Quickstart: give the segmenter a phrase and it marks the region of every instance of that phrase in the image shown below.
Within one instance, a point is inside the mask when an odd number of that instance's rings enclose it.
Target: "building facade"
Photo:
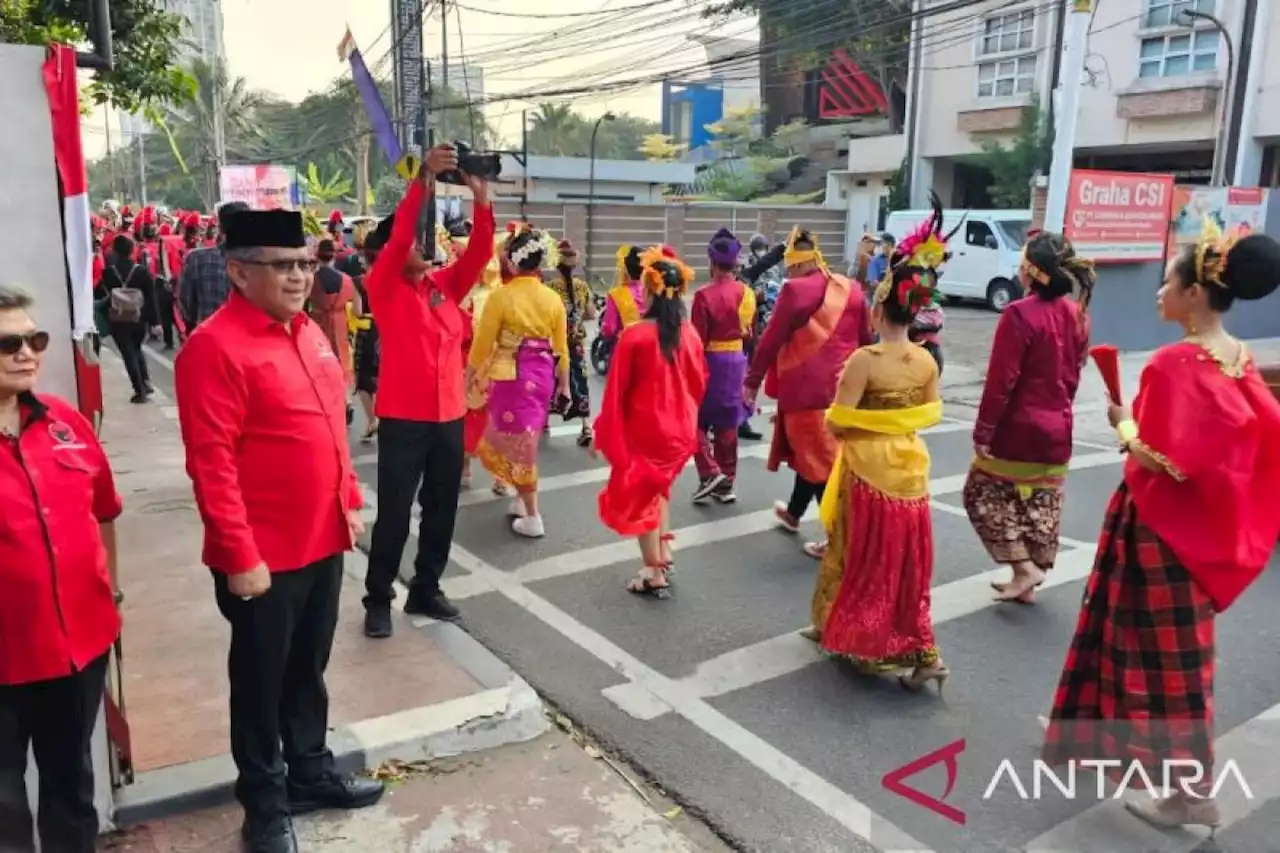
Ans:
[[[186,65],[198,58],[210,64],[225,58],[225,48],[223,36],[223,18],[219,0],[164,0],[163,4],[167,11],[181,16],[187,21],[187,27],[180,63]]]
[[[714,151],[710,147],[712,135],[706,128],[734,111],[759,110],[761,89],[757,59],[753,56],[759,49],[758,42],[744,39],[690,36],[690,40],[702,45],[711,73],[694,79],[664,80],[662,86],[662,131],[687,152],[686,159],[694,163],[715,159]]]
[[[1277,185],[1277,145],[1280,141],[1280,9],[1272,9],[1275,0],[1139,0],[1094,3],[1088,30],[1085,69],[1075,141],[1075,167],[1173,173],[1180,183],[1209,183],[1220,136],[1228,181],[1244,185]],[[987,207],[990,175],[970,161],[987,142],[1010,143],[1029,114],[1043,119],[1053,101],[1054,80],[1059,70],[1067,0],[995,0],[951,13],[927,14],[938,0],[920,0],[926,14],[912,39],[919,90],[909,109],[909,130],[893,143],[911,159],[912,207],[924,206],[931,188],[951,207]],[[883,159],[884,142],[852,140],[849,167],[856,172],[863,148]]]

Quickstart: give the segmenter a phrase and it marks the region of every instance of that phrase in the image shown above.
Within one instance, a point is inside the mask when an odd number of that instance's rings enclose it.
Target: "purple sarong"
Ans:
[[[743,385],[748,367],[747,357],[742,351],[728,352],[707,352],[705,356],[708,368],[708,381],[705,395],[699,411],[699,427],[704,430],[710,428],[735,429],[747,420],[751,413],[743,398]]]
[[[555,385],[555,360],[548,340],[524,340],[515,353],[516,379],[490,382],[487,399],[488,424],[475,455],[495,478],[526,492],[536,489],[538,479],[537,458],[539,441],[548,416],[551,395]]]

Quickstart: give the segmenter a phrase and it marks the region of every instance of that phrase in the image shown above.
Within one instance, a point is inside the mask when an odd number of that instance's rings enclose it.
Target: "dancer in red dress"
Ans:
[[[1113,403],[1108,416],[1128,454],[1123,478],[1108,508],[1076,630],[1056,694],[1042,756],[1050,766],[1076,760],[1118,760],[1124,773],[1139,765],[1155,780],[1184,770],[1171,797],[1125,805],[1141,819],[1163,828],[1194,825],[1216,828],[1222,819],[1212,795],[1213,744],[1214,620],[1262,573],[1280,534],[1280,405],[1262,380],[1246,346],[1223,330],[1222,316],[1238,300],[1257,300],[1271,294],[1280,282],[1280,244],[1260,234],[1233,242],[1210,225],[1209,232],[1170,261],[1156,303],[1162,318],[1185,329],[1185,340],[1158,349],[1143,371],[1131,412]]]
[[[702,342],[685,317],[683,296],[695,274],[668,249],[654,249],[643,252],[641,280],[650,297],[642,320],[622,330],[612,358],[600,414],[595,424],[593,453],[601,453],[611,466],[609,481],[598,499],[599,514],[605,525],[624,536],[638,536],[644,568],[627,586],[632,592],[664,595],[669,583],[667,576],[672,564],[668,510],[671,488],[698,447],[698,415],[707,380]]]

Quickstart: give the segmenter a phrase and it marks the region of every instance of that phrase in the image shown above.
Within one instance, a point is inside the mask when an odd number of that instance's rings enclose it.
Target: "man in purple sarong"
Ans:
[[[743,343],[751,338],[756,308],[754,291],[735,277],[742,245],[728,229],[720,229],[707,246],[712,280],[694,293],[691,321],[703,342],[708,369],[707,390],[699,412],[699,447],[695,457],[700,483],[694,494],[694,503],[704,504],[713,498],[721,503],[731,503],[736,500],[734,485],[737,467],[739,428],[753,414],[743,398],[743,384],[749,366]]]

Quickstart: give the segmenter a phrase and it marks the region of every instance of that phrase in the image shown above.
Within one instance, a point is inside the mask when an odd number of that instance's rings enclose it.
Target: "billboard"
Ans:
[[[1269,190],[1255,187],[1202,187],[1181,186],[1175,187],[1170,248],[1197,242],[1201,234],[1205,217],[1213,217],[1225,233],[1240,231],[1249,233],[1265,231]]]
[[[295,167],[272,164],[253,165],[230,165],[222,167],[219,174],[220,202],[242,201],[257,209],[297,209],[300,203],[300,188]]]
[[[1064,232],[1081,255],[1103,263],[1163,261],[1174,195],[1174,180],[1171,175],[1159,174],[1073,170],[1070,178]]]

